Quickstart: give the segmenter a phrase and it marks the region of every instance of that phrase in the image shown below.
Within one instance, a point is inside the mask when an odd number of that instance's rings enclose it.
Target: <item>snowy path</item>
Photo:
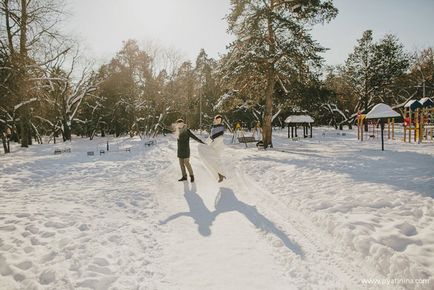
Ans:
[[[165,251],[163,264],[168,267],[166,279],[169,288],[184,289],[277,289],[360,289],[360,280],[366,277],[383,278],[374,271],[365,270],[343,258],[341,253],[334,243],[325,236],[315,232],[316,227],[297,212],[293,212],[257,185],[255,181],[246,175],[237,154],[237,150],[227,148],[226,156],[232,156],[224,161],[229,166],[231,177],[220,185],[212,179],[200,161],[193,157],[193,165],[197,181],[193,184],[168,182],[160,191],[159,202],[170,215],[162,219],[162,223],[165,227],[165,235],[160,239],[166,242],[162,247]],[[158,177],[161,180],[173,180],[179,176],[178,165],[174,164]]]

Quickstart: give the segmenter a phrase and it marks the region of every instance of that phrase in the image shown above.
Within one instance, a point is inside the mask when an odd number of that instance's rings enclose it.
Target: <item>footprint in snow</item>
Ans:
[[[59,222],[49,221],[44,224],[46,228],[47,227],[48,227],[60,229],[68,227],[68,224]]]
[[[35,234],[39,233],[39,228],[34,225],[28,225],[30,226],[26,226],[25,229],[26,230],[33,234]]]
[[[31,214],[27,213],[22,213],[14,215],[18,218],[27,218],[31,216]]]
[[[27,277],[22,274],[18,273],[13,276],[13,277],[16,282],[21,282],[25,280],[26,278]]]
[[[33,266],[33,263],[32,262],[27,260],[15,265],[18,268],[24,271],[28,270],[29,269]]]
[[[46,269],[40,274],[39,279],[40,284],[45,285],[47,285],[53,283],[56,279],[56,272],[52,269]]]
[[[13,225],[9,225],[7,226],[2,226],[0,227],[0,231],[4,231],[9,232],[16,230],[16,227]]]
[[[88,231],[90,229],[88,225],[86,224],[81,224],[78,229],[81,231]]]
[[[104,267],[108,266],[109,264],[109,263],[105,258],[101,258],[97,257],[96,259],[95,257],[93,263],[99,266]]]
[[[111,270],[109,268],[105,267],[101,267],[93,265],[89,265],[88,267],[88,271],[96,273],[105,275],[109,275],[113,274]]]

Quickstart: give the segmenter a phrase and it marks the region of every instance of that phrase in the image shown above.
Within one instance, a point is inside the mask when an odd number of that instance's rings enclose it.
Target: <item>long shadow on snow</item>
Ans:
[[[160,222],[160,224],[165,224],[180,217],[191,217],[198,226],[199,233],[203,236],[207,236],[211,235],[211,227],[215,219],[220,215],[227,212],[235,211],[240,213],[246,217],[255,227],[264,231],[272,234],[279,238],[286,247],[302,258],[304,257],[304,253],[299,245],[289,239],[285,233],[277,228],[275,224],[263,215],[259,213],[255,206],[249,205],[239,200],[235,195],[232,189],[222,187],[219,191],[215,203],[215,210],[211,211],[207,208],[202,199],[197,193],[196,185],[193,182],[191,189],[188,188],[188,183],[184,182],[184,196],[189,207],[190,212],[180,212],[175,214]]]
[[[244,160],[253,161],[271,161],[291,165],[295,165],[296,167],[314,170],[330,171],[342,174],[348,174],[354,181],[386,184],[398,189],[403,189],[417,192],[425,196],[434,198],[434,157],[430,155],[413,152],[406,152],[384,151],[373,149],[365,149],[361,152],[355,153],[354,152],[337,154],[332,157],[312,154],[313,160],[285,159],[261,156],[248,157]]]

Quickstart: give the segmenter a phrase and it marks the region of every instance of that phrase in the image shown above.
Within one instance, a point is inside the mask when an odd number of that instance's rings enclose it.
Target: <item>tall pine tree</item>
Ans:
[[[225,64],[226,78],[231,79],[235,89],[240,91],[247,90],[252,93],[251,88],[256,87],[255,97],[259,97],[265,99],[265,111],[263,123],[263,140],[265,148],[272,145],[273,98],[278,84],[284,88],[285,80],[288,75],[301,74],[316,66],[320,66],[321,60],[318,54],[324,50],[310,35],[310,29],[313,25],[332,20],[338,13],[331,0],[322,1],[318,0],[231,0],[231,12],[227,17],[229,25],[229,31],[235,35],[236,40],[230,44],[229,51]]]

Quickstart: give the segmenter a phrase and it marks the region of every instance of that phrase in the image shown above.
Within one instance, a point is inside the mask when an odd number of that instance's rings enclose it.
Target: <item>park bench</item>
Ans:
[[[94,156],[94,151],[88,151],[87,154],[87,156]]]
[[[129,146],[127,147],[118,148],[120,149],[120,151],[131,152],[131,147]]]
[[[150,147],[148,146],[155,145],[155,141],[154,140],[150,140],[146,142],[145,141],[144,145]]]
[[[67,147],[69,148],[62,148],[64,149],[57,148],[54,150],[54,154],[56,155],[64,153],[71,153],[71,148]]]
[[[244,143],[248,148],[247,143],[251,143],[255,142],[256,143],[260,140],[256,140],[253,136],[251,137],[239,137],[237,138],[240,143]]]

